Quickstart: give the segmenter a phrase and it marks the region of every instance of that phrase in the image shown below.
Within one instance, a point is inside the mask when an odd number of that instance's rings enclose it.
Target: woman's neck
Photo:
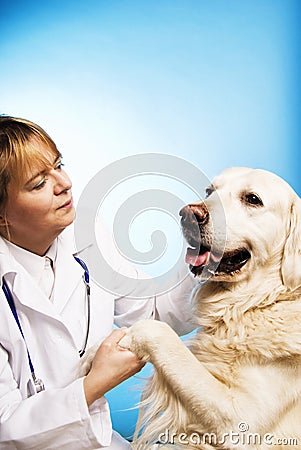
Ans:
[[[3,236],[6,240],[19,247],[32,253],[36,254],[40,256],[44,256],[45,255],[52,244],[57,237],[57,235],[56,235],[51,238],[38,240],[32,236],[32,238],[28,237],[25,239],[17,239],[16,237],[12,236],[5,236],[3,233]]]

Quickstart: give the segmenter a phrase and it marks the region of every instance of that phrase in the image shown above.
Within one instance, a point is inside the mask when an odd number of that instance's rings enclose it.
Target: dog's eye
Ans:
[[[248,193],[244,195],[244,200],[249,204],[256,206],[263,206],[263,203],[259,196],[253,193]]]
[[[210,187],[207,187],[205,191],[206,195],[205,198],[208,198],[214,191],[214,187],[212,186],[208,186]]]

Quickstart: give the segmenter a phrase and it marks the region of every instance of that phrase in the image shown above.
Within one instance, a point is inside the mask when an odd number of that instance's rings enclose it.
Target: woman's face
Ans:
[[[40,151],[45,153],[50,163],[51,167],[41,171],[38,167],[34,167],[26,174],[24,184],[18,189],[11,184],[8,185],[8,200],[6,206],[6,220],[8,224],[9,238],[12,242],[21,247],[43,256],[55,238],[63,231],[65,227],[72,223],[75,217],[75,211],[72,198],[71,189],[72,184],[66,173],[62,168],[61,159],[57,157],[48,151],[40,147]]]

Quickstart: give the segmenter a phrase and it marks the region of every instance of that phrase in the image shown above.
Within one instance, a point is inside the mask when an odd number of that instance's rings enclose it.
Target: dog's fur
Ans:
[[[167,324],[156,321],[140,321],[131,328],[119,344],[154,364],[155,371],[144,392],[139,425],[143,431],[133,444],[140,449],[149,448],[152,443],[169,438],[185,448],[196,446],[203,449],[301,449],[301,204],[301,200],[287,183],[270,172],[245,168],[232,168],[226,170],[214,180],[205,200],[182,211],[183,230],[187,241],[195,247],[197,241],[211,249],[204,267],[192,267],[192,271],[202,280],[208,278],[194,293],[194,304],[198,330],[187,348]],[[231,256],[241,249],[248,251],[246,261],[231,260]],[[221,258],[221,252],[229,260],[213,273],[213,263]],[[225,213],[221,214],[220,202]]]

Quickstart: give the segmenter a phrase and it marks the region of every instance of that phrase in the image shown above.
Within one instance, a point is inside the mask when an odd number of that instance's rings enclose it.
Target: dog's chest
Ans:
[[[189,347],[194,355],[199,359],[214,376],[229,385],[235,384],[246,367],[258,367],[275,365],[279,367],[279,362],[284,365],[294,363],[300,366],[301,360],[301,317],[295,315],[293,319],[290,314],[289,320],[278,309],[266,311],[251,311],[243,316],[238,320],[227,320],[227,324],[223,323],[212,333],[201,331],[190,341]]]
[[[229,339],[214,335],[208,335],[204,333],[199,333],[191,342],[189,346],[190,350],[215,378],[226,384],[233,384],[233,380],[236,379],[239,368],[242,363],[242,361],[247,359],[247,353],[245,348],[238,350]]]

